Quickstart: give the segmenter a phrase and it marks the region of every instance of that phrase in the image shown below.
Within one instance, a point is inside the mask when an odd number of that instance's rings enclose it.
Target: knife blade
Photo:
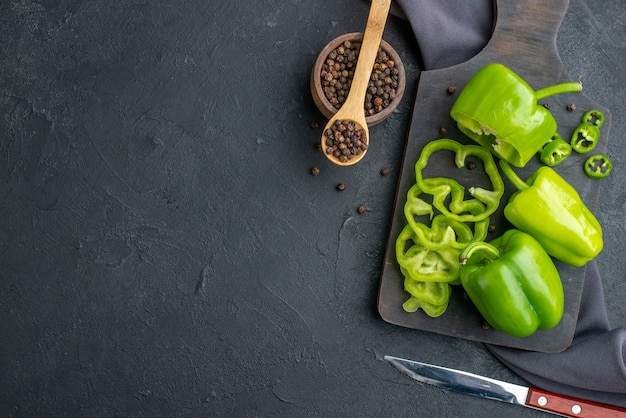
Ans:
[[[459,393],[515,404],[567,417],[600,418],[626,417],[626,409],[574,398],[538,389],[515,384],[494,379],[467,372],[406,359],[385,355],[384,360],[415,380]]]

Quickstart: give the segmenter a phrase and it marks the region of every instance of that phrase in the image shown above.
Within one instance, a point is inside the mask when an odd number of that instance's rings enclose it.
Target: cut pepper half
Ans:
[[[451,108],[450,114],[463,134],[489,149],[500,158],[517,167],[523,167],[557,131],[556,121],[546,108],[537,104],[539,100],[557,94],[581,91],[583,85],[579,82],[561,83],[535,91],[520,77],[508,68],[500,64],[494,63],[481,68],[468,82]]]

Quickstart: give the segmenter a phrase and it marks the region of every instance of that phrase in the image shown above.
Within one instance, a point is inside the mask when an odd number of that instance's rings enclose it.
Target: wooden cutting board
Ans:
[[[405,149],[380,284],[378,303],[379,313],[386,322],[405,327],[498,345],[543,352],[561,352],[569,346],[573,338],[582,295],[585,267],[575,268],[556,261],[563,283],[565,295],[565,311],[561,324],[550,330],[541,330],[526,338],[513,337],[490,328],[484,330],[481,316],[470,301],[464,298],[462,286],[454,286],[448,310],[438,318],[428,317],[421,309],[414,313],[406,313],[401,304],[410,296],[403,289],[403,277],[397,265],[394,246],[398,235],[406,223],[403,212],[407,191],[415,182],[414,166],[424,145],[443,136],[439,133],[441,126],[447,129],[446,137],[468,144],[474,143],[458,131],[449,111],[460,90],[478,70],[489,63],[498,62],[510,68],[537,90],[561,82],[578,81],[579,75],[568,75],[557,52],[557,33],[568,6],[568,0],[543,1],[539,0],[497,0],[496,5],[494,30],[492,38],[483,51],[469,61],[449,68],[422,72],[419,79],[410,129]],[[586,110],[597,109],[603,111],[606,117],[600,142],[592,153],[606,153],[611,117],[607,109],[592,101],[585,95],[583,78],[583,93],[570,93],[545,99],[539,104],[547,105],[558,124],[558,132],[568,141]],[[589,179],[583,171],[583,163],[588,155],[573,153],[568,160],[554,169],[575,187],[590,210],[595,213],[598,206],[599,188],[602,180]],[[491,218],[497,230],[486,239],[493,239],[511,227],[503,216],[503,208],[515,188],[504,178],[506,191],[499,209]],[[541,165],[537,156],[523,169],[514,169],[525,180]],[[441,163],[432,174],[450,177],[450,173],[458,169],[451,163]],[[449,85],[457,86],[457,94],[449,95],[447,91]],[[568,111],[566,106],[572,102],[576,105],[576,111]]]

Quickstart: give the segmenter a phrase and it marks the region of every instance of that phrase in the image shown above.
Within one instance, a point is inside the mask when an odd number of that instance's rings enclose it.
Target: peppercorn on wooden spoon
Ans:
[[[341,166],[347,166],[355,164],[363,158],[369,146],[369,131],[366,120],[364,105],[367,88],[383,34],[390,6],[392,0],[372,0],[356,67],[348,97],[336,114],[329,120],[322,134],[321,143],[321,149],[331,162]],[[357,147],[356,142],[360,141],[363,145]],[[345,122],[336,125],[336,121]]]

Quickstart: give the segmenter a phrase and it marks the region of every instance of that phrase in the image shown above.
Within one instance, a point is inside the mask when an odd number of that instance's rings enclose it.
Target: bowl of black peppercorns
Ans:
[[[311,92],[315,103],[318,108],[329,120],[344,103],[348,95],[358,59],[360,47],[363,39],[363,33],[358,33],[343,34],[329,42],[319,54],[311,73],[310,82]],[[406,78],[403,64],[398,54],[385,40],[381,40],[376,59],[373,66],[364,103],[367,126],[373,126],[383,121],[396,109],[400,102],[406,86]]]

